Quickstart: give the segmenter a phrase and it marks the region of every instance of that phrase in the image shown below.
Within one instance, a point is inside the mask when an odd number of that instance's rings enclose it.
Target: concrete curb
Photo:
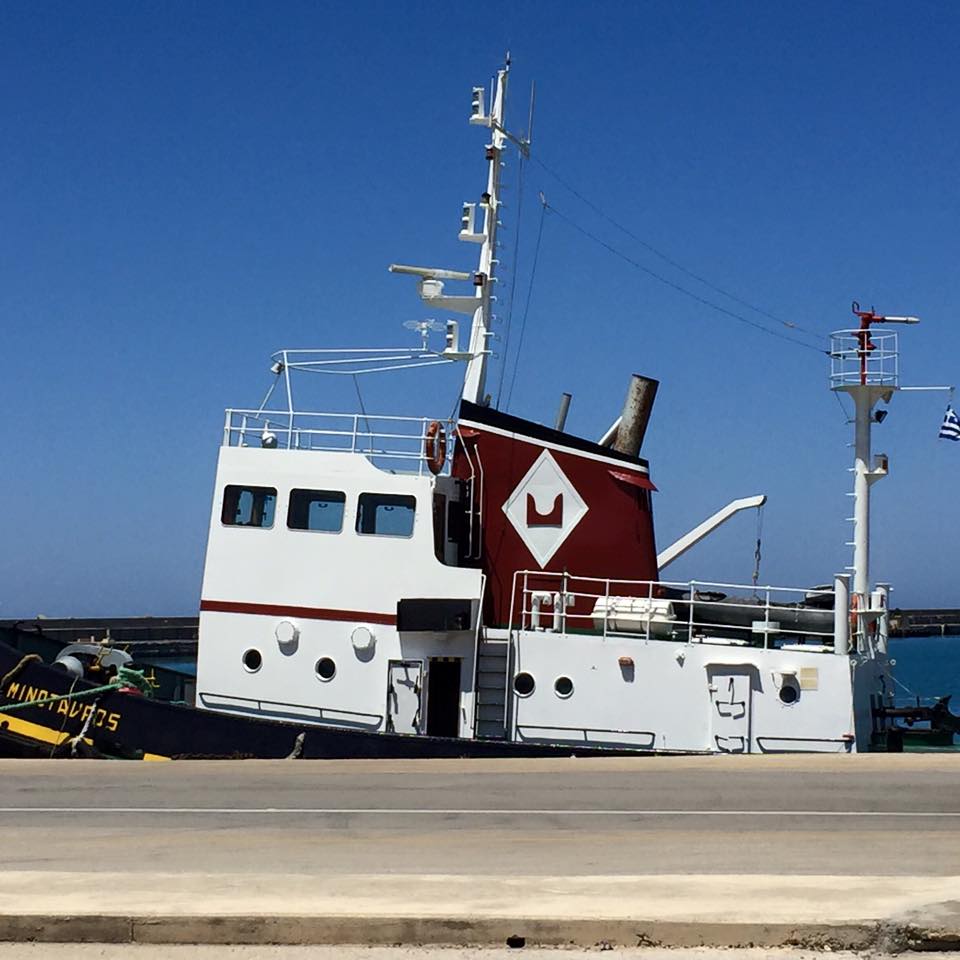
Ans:
[[[836,950],[874,950],[893,953],[908,950],[960,950],[960,927],[928,927],[910,923],[863,921],[836,924],[818,923],[784,924],[658,921],[654,920],[530,918],[472,918],[328,916],[98,916],[0,915],[0,942],[88,943],[304,945],[370,945],[542,946],[759,947],[787,947]]]

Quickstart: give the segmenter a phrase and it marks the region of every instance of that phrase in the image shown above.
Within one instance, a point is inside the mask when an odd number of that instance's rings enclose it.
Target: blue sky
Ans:
[[[524,126],[530,80],[538,83],[534,153],[586,198],[671,258],[752,304],[820,334],[848,325],[850,299],[924,320],[901,338],[905,383],[960,381],[958,238],[960,131],[956,94],[960,7],[947,3],[515,3],[243,3],[29,4],[0,5],[0,171],[0,298],[6,407],[0,494],[7,510],[0,547],[0,616],[182,614],[196,610],[223,407],[257,405],[269,382],[269,352],[281,346],[400,345],[411,340],[401,323],[424,316],[410,281],[386,273],[391,260],[471,268],[475,248],[457,242],[460,206],[483,189],[483,131],[466,123],[471,86],[486,83],[509,45],[514,59],[509,117]],[[562,390],[574,394],[568,428],[595,437],[616,416],[631,371],[663,381],[644,451],[651,460],[659,541],[664,546],[734,496],[766,492],[762,580],[782,584],[822,583],[849,561],[849,427],[826,385],[827,359],[731,320],[630,267],[547,213],[511,412],[550,423]],[[935,440],[946,397],[900,395],[874,440],[891,458],[891,476],[874,488],[874,576],[895,582],[897,605],[960,605],[957,494],[960,446]],[[524,208],[516,212],[518,164],[510,162],[501,294],[517,275],[510,364],[525,301],[539,214],[535,196],[649,268],[762,324],[777,325],[699,285],[620,233],[535,163],[524,169]],[[755,520],[742,516],[671,569],[671,576],[743,581],[752,573]],[[450,371],[365,383],[367,409],[415,414],[448,413],[456,385]],[[337,409],[349,400],[322,383],[304,405]]]

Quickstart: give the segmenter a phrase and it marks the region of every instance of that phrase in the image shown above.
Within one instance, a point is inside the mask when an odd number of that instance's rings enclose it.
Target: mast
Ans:
[[[855,406],[854,465],[854,491],[853,539],[849,545],[853,546],[853,593],[858,596],[860,609],[868,607],[867,599],[870,589],[870,494],[873,483],[888,475],[888,456],[879,453],[871,465],[873,423],[883,422],[887,411],[873,411],[878,402],[889,403],[899,386],[897,333],[893,332],[876,333],[871,329],[874,324],[904,323],[911,324],[919,322],[917,318],[884,316],[860,309],[859,303],[853,302],[853,313],[861,320],[858,329],[834,332],[831,337],[831,389],[850,394]]]
[[[461,398],[477,404],[484,403],[487,365],[489,354],[488,341],[491,335],[493,294],[497,264],[497,231],[500,224],[502,154],[508,140],[516,145],[524,156],[529,156],[530,139],[513,136],[504,125],[505,108],[510,62],[509,53],[492,84],[492,101],[489,113],[485,109],[485,87],[474,87],[469,124],[489,127],[491,132],[490,141],[485,147],[485,157],[488,164],[486,187],[478,202],[463,203],[459,236],[460,241],[478,244],[480,248],[477,268],[472,274],[458,271],[394,264],[389,267],[391,272],[410,274],[420,277],[418,289],[422,301],[435,308],[472,316],[467,351],[460,351],[457,321],[447,321],[447,345],[442,354],[447,359],[467,361]],[[473,281],[474,295],[444,293],[444,280]],[[478,225],[478,207],[483,221]]]
[[[489,126],[491,130],[491,142],[485,147],[488,170],[486,191],[481,195],[480,208],[483,213],[483,227],[479,233],[473,232],[476,204],[465,204],[460,239],[469,242],[480,242],[479,264],[474,280],[477,305],[473,315],[468,351],[472,357],[467,363],[462,398],[474,403],[483,403],[488,353],[487,342],[490,335],[491,319],[492,288],[495,282],[497,231],[499,224],[501,155],[507,136],[503,123],[509,70],[509,56],[505,66],[498,71],[494,83],[493,100],[489,115],[483,115],[483,88],[474,88],[473,107],[470,123]]]

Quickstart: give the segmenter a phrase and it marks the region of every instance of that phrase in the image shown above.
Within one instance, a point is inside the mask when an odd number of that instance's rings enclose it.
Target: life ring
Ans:
[[[434,475],[438,475],[442,470],[446,461],[447,445],[446,433],[442,424],[434,419],[427,427],[424,445],[424,455],[429,469]]]

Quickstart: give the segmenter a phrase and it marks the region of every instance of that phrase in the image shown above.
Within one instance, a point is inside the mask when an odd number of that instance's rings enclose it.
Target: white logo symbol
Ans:
[[[544,568],[586,513],[588,509],[585,503],[548,451],[544,450],[504,504],[502,509],[540,566]]]

